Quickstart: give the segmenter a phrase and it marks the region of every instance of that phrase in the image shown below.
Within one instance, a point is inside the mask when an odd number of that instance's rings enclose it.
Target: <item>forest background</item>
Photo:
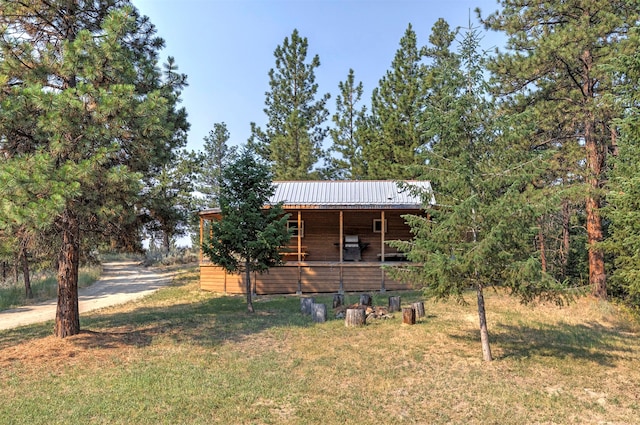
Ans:
[[[251,133],[244,147],[269,164],[275,179],[429,179],[441,208],[426,222],[407,217],[417,236],[414,244],[398,247],[448,275],[439,284],[440,295],[459,292],[450,282],[483,281],[483,285],[519,282],[509,287],[526,299],[550,289],[587,287],[596,298],[614,297],[637,307],[640,294],[638,279],[640,242],[637,215],[639,5],[634,1],[548,1],[533,5],[518,0],[504,0],[496,13],[479,14],[464,28],[453,28],[444,20],[436,20],[427,41],[419,41],[412,25],[407,25],[391,63],[368,98],[355,70],[349,70],[336,89],[320,87],[315,78],[321,63],[305,35],[294,28],[275,49],[265,94],[263,123],[249,122]],[[189,232],[195,210],[216,205],[217,176],[236,155],[226,123],[214,123],[200,152],[185,149],[189,124],[180,97],[188,81],[171,56],[161,68],[159,57],[163,45],[151,23],[126,1],[60,2],[24,5],[3,0],[0,18],[4,36],[0,44],[0,141],[1,247],[3,269],[21,267],[27,277],[29,267],[54,267],[58,270],[60,323],[55,333],[62,336],[76,325],[63,323],[74,302],[60,303],[60,297],[73,299],[78,265],[102,249],[139,251],[145,238],[169,251],[178,237]],[[481,43],[485,29],[502,33],[506,41],[501,51],[485,51]],[[417,269],[411,279],[427,278]]]

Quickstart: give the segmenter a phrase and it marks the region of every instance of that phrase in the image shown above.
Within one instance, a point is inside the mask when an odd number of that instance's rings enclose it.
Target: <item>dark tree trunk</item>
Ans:
[[[166,254],[168,255],[170,252],[170,238],[168,233],[166,232],[162,232],[163,236],[163,245],[165,253]]]
[[[570,247],[570,213],[571,213],[569,201],[565,199],[562,204],[562,245],[561,252],[562,270],[562,274],[565,275],[567,270]]]
[[[33,293],[30,282],[30,275],[29,264],[28,253],[26,248],[23,244],[22,251],[22,261],[23,275],[25,290],[25,295],[27,299],[33,299]]]
[[[484,300],[483,291],[483,287],[481,284],[477,284],[477,304],[479,317],[480,331],[481,341],[483,356],[483,361],[491,361],[493,360],[490,347],[488,330],[487,326]]]
[[[543,227],[544,223],[543,216],[538,219],[539,228],[538,239],[538,243],[540,252],[541,268],[543,273],[547,273],[547,263],[545,245],[545,240]]]
[[[581,55],[581,61],[583,65],[582,84],[582,90],[586,99],[585,106],[586,112],[584,118],[584,139],[587,163],[587,182],[589,186],[586,201],[589,275],[589,282],[592,288],[592,293],[596,298],[606,299],[607,295],[606,277],[603,250],[597,246],[603,240],[603,231],[600,213],[600,198],[598,193],[601,188],[602,177],[606,151],[611,140],[604,141],[597,136],[595,125],[595,116],[592,108],[595,101],[595,86],[597,82],[591,75],[591,71],[594,65],[592,52],[587,48]]]
[[[68,208],[63,213],[58,222],[58,226],[62,236],[62,244],[59,257],[58,266],[58,288],[57,307],[54,332],[55,336],[62,338],[80,333],[80,326],[78,300],[78,280],[79,258],[79,222],[73,211]]]
[[[245,272],[246,288],[246,292],[247,306],[248,312],[253,313],[255,312],[252,302],[252,289],[250,276],[251,274],[250,263],[247,259],[245,262]]]

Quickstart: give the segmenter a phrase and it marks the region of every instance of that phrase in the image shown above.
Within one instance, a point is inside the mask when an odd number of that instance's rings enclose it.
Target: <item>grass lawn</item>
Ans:
[[[137,302],[81,316],[82,334],[61,340],[52,337],[52,322],[0,333],[0,424],[388,424],[393,423],[456,424],[640,424],[640,325],[624,316],[615,306],[585,298],[563,309],[550,305],[526,307],[500,293],[487,291],[486,300],[494,362],[483,363],[475,307],[425,301],[426,316],[412,326],[402,324],[401,313],[390,319],[369,322],[365,328],[346,328],[342,319],[316,324],[301,314],[298,296],[258,297],[255,315],[247,314],[243,297],[227,297],[199,291],[196,269],[192,268],[177,276],[175,284]],[[419,293],[400,293],[404,305],[420,298]],[[374,303],[382,305],[392,293],[374,295]],[[347,303],[357,303],[359,294],[347,294]],[[315,297],[331,306],[331,294]]]

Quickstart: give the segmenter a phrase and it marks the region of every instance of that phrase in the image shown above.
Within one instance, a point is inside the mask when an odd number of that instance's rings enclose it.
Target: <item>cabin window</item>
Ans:
[[[288,220],[287,223],[287,229],[293,230],[292,231],[292,237],[298,237],[298,234],[300,234],[300,237],[304,237],[304,221],[300,221],[300,229],[298,229],[298,220]]]
[[[373,232],[376,233],[381,233],[382,231],[382,220],[380,219],[374,219],[373,222]],[[384,228],[385,234],[388,230],[387,225],[387,221],[385,218],[384,223]]]

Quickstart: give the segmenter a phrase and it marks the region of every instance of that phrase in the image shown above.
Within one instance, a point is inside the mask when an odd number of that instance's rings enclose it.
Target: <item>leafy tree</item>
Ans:
[[[271,90],[267,92],[264,111],[268,119],[265,131],[251,122],[252,134],[248,144],[263,158],[272,164],[275,180],[299,180],[319,177],[318,171],[312,171],[317,162],[326,158],[321,146],[328,131],[323,125],[329,114],[325,104],[331,95],[325,94],[316,100],[318,85],[315,81],[315,69],[321,65],[318,55],[314,56],[310,62],[305,62],[307,58],[308,42],[306,37],[301,37],[295,28],[290,38],[286,37],[282,45],[277,47],[274,53],[276,60],[276,68],[269,71],[269,83]]]
[[[0,0],[0,139],[2,154],[0,161],[0,226],[7,228],[27,224],[55,236],[49,243],[58,248],[58,302],[54,334],[61,338],[80,332],[77,285],[79,261],[89,234],[107,236],[122,234],[123,217],[133,217],[142,187],[142,179],[158,170],[171,159],[173,150],[183,144],[187,128],[185,111],[177,107],[181,87],[185,84],[185,76],[177,73],[170,58],[163,78],[157,64],[158,51],[163,47],[163,41],[155,36],[155,29],[146,17],[141,17],[128,0],[98,0],[83,2],[60,0],[34,0],[27,2]]]
[[[269,166],[257,160],[254,153],[246,147],[240,154],[237,160],[224,169],[219,181],[221,220],[212,223],[207,240],[203,242],[202,252],[209,257],[213,263],[222,267],[229,272],[237,272],[244,271],[245,277],[247,306],[249,312],[254,312],[250,277],[252,271],[264,272],[270,267],[282,264],[280,249],[287,244],[291,236],[286,226],[288,215],[284,215],[281,204],[272,205],[268,208],[264,208],[275,191]]]
[[[577,186],[584,199],[588,243],[589,281],[595,297],[606,298],[607,292],[604,251],[599,244],[604,238],[604,230],[600,210],[603,202],[602,189],[605,178],[608,155],[614,150],[617,134],[612,120],[619,115],[615,105],[602,96],[612,91],[612,79],[602,66],[618,55],[629,27],[637,25],[640,7],[638,1],[573,0],[569,1],[547,0],[533,3],[525,0],[502,0],[502,10],[491,15],[484,21],[487,28],[505,32],[508,37],[507,52],[499,54],[491,66],[500,83],[500,94],[511,97],[513,104],[511,113],[519,113],[525,110],[534,123],[528,136],[539,149],[547,148],[558,153],[550,160],[556,163],[556,174],[547,176],[546,184],[561,189],[569,183]]]
[[[371,105],[373,118],[368,121],[369,128],[368,143],[364,151],[364,156],[368,166],[369,179],[405,179],[415,177],[416,170],[411,167],[420,163],[418,151],[424,143],[422,125],[425,102],[424,81],[424,68],[422,62],[422,53],[417,44],[417,37],[410,24],[400,42],[400,46],[392,62],[392,67],[379,82],[379,86],[373,90]]]
[[[612,278],[613,293],[637,308],[640,307],[640,160],[640,79],[640,28],[634,27],[628,49],[612,63],[612,70],[618,77],[619,84],[614,95],[621,102],[625,112],[619,123],[620,133],[618,144],[618,155],[615,159],[607,187],[608,191],[607,198],[609,204],[606,209],[606,214],[611,222],[610,228],[611,238],[605,242],[604,247],[615,256]]]
[[[332,117],[335,127],[329,130],[333,143],[330,151],[338,153],[339,157],[333,159],[331,175],[339,179],[362,179],[366,177],[366,165],[364,161],[362,151],[363,147],[358,130],[358,126],[364,119],[366,112],[365,106],[358,108],[363,92],[363,82],[355,83],[354,69],[350,69],[346,80],[339,83],[340,94],[336,98],[336,112]]]
[[[444,299],[452,297],[461,302],[468,288],[475,288],[483,356],[486,361],[492,360],[484,299],[484,288],[503,285],[525,302],[540,297],[554,297],[557,287],[554,281],[540,271],[538,260],[531,254],[532,225],[535,221],[537,202],[528,203],[534,195],[530,184],[537,170],[533,165],[539,160],[528,151],[515,146],[509,132],[501,129],[514,123],[498,121],[495,105],[488,95],[488,87],[483,77],[484,69],[479,47],[479,32],[471,26],[465,33],[455,59],[446,46],[453,40],[447,26],[438,21],[431,40],[447,40],[436,48],[454,61],[434,62],[428,74],[441,77],[440,83],[433,86],[432,99],[447,99],[446,108],[429,104],[426,125],[430,142],[424,152],[426,163],[422,177],[431,181],[438,208],[428,210],[428,215],[408,215],[404,217],[415,235],[412,241],[392,241],[391,245],[407,253],[408,258],[418,264],[394,272],[403,278],[424,286],[426,295]],[[457,68],[446,65],[458,62]],[[430,200],[432,193],[422,194]]]

